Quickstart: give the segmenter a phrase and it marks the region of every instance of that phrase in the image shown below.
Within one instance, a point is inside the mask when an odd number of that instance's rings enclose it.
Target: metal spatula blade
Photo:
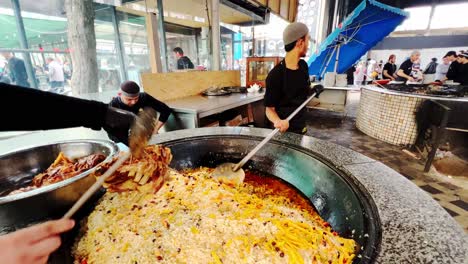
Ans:
[[[146,146],[153,133],[156,123],[156,112],[151,108],[146,108],[139,113],[132,126],[130,131],[129,142],[131,153],[137,157],[141,155],[145,146]],[[132,155],[128,152],[126,152],[120,156],[114,164],[101,176],[95,182],[75,203],[63,217],[64,218],[71,218],[84,204],[96,191],[100,189],[102,185],[110,175],[114,174],[117,169]]]
[[[224,163],[215,168],[211,175],[214,178],[221,180],[221,181],[232,182],[236,184],[242,184],[245,178],[245,173],[243,169],[241,168],[234,170],[235,169],[237,164],[231,163]]]
[[[276,133],[280,131],[277,127],[266,137],[253,149],[237,164],[229,163],[224,163],[216,167],[211,176],[216,179],[223,180],[225,179],[238,184],[242,184],[245,178],[245,173],[242,168],[248,160],[250,160],[254,154],[256,154],[267,142],[271,140]],[[314,93],[308,98],[292,113],[285,119],[289,121],[304,107],[318,94]],[[323,91],[323,85],[322,88]]]

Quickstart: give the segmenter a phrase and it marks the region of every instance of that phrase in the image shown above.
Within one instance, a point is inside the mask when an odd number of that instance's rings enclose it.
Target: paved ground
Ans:
[[[427,173],[423,173],[424,162],[404,153],[402,147],[392,145],[378,140],[368,136],[359,131],[355,125],[355,118],[358,108],[360,92],[349,92],[348,98],[347,115],[345,119],[343,114],[326,111],[316,110],[310,110],[308,113],[308,135],[322,139],[347,147],[379,161],[394,169],[416,184],[422,189],[427,192],[445,208],[464,229],[468,234],[468,177],[449,177],[439,173],[433,168]]]

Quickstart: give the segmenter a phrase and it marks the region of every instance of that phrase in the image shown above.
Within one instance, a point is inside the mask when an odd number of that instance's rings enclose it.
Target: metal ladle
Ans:
[[[130,130],[129,141],[130,152],[126,152],[118,158],[116,162],[101,176],[96,181],[75,203],[63,217],[64,218],[71,218],[84,204],[103,184],[109,176],[113,174],[132,154],[136,157],[140,156],[151,137],[156,124],[156,118],[157,114],[155,110],[151,108],[146,108],[138,114]]]
[[[216,167],[211,176],[215,178],[229,182],[233,182],[237,184],[242,184],[245,178],[245,173],[242,168],[248,160],[249,160],[274,136],[279,132],[278,127],[268,135],[237,164],[231,163],[224,163]],[[289,121],[304,107],[318,94],[315,93],[307,99],[292,113],[285,119]]]

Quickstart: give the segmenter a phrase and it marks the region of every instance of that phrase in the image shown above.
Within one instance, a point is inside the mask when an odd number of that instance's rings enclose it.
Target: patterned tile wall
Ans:
[[[398,145],[410,145],[415,143],[417,135],[417,130],[415,114],[418,108],[425,99],[418,98],[401,95],[391,95],[366,89],[362,89],[358,113],[356,123],[357,128],[367,135],[391,144]]]

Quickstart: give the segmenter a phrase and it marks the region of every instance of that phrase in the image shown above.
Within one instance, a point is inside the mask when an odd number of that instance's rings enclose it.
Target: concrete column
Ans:
[[[160,45],[159,43],[161,55],[161,61],[163,72],[167,72],[168,70],[168,65],[167,60],[168,62],[166,37],[164,23],[164,17],[163,0],[157,0],[158,18],[158,27],[159,39]]]
[[[150,57],[151,73],[163,73],[163,68],[161,60],[161,55],[159,43],[158,25],[157,16],[155,13],[148,13],[146,16],[146,24],[148,44],[149,49],[150,53]]]
[[[212,42],[212,59],[213,63],[212,66],[212,70],[217,71],[221,70],[221,59],[220,55],[221,47],[220,49],[221,44],[220,35],[220,28],[219,5],[219,0],[211,0],[211,18],[212,26],[211,24]]]
[[[23,21],[21,14],[21,10],[19,0],[11,0],[11,2],[13,9],[16,21],[16,25],[20,43],[21,48],[26,50],[29,49]],[[38,88],[38,85],[35,76],[29,52],[24,52],[24,61],[28,77],[28,80],[32,88]]]

